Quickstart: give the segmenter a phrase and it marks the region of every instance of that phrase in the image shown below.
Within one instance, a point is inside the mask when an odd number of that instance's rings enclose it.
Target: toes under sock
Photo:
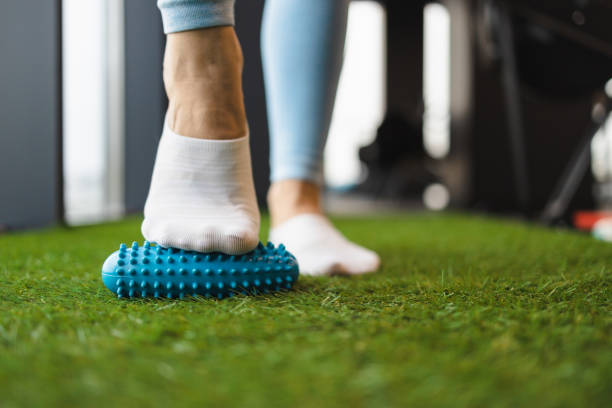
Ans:
[[[296,256],[301,274],[312,275],[351,274],[360,274],[376,271],[380,264],[380,259],[376,253],[353,243],[347,240],[324,216],[316,214],[303,214],[294,217],[270,230],[270,241],[276,244],[283,243],[291,253]]]
[[[175,134],[166,124],[158,149],[149,193],[145,206],[142,232],[145,238],[162,246],[205,252],[217,251],[230,254],[240,254],[250,251],[257,246],[260,221],[252,174],[248,135],[234,140],[211,140],[191,138]]]

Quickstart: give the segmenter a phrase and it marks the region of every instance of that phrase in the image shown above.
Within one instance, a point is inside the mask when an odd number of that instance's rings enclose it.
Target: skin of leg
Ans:
[[[323,210],[321,202],[321,189],[320,185],[306,180],[291,179],[277,181],[271,184],[267,194],[267,201],[271,219],[271,224],[273,227],[279,225],[293,217],[300,214],[323,214]]]
[[[163,79],[169,102],[167,117],[169,127],[178,134],[195,138],[223,140],[238,138],[247,135],[248,129],[243,99],[241,75],[243,66],[243,58],[241,48],[232,26],[222,26],[172,33],[168,34],[163,66]]]
[[[336,90],[341,68],[349,0],[313,0],[306,2],[302,0],[267,0],[262,27],[262,52],[270,128],[271,148],[271,185],[267,196],[272,228],[297,215],[308,213],[322,214],[321,198],[322,164],[323,150],[329,128]]]

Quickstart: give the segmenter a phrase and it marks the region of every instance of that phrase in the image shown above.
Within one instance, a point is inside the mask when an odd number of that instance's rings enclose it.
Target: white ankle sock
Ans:
[[[295,255],[299,265],[300,273],[308,275],[356,274],[361,274],[376,271],[380,264],[380,259],[376,253],[353,243],[349,241],[322,215],[314,214],[303,214],[294,217],[270,230],[270,240],[277,245],[283,243],[290,252]]]
[[[165,125],[158,149],[149,193],[144,210],[145,218],[141,228],[145,239],[163,246],[206,252],[218,251],[229,254],[240,254],[252,250],[258,243],[260,219],[253,182],[248,135],[234,140],[206,140],[187,137],[176,134]]]

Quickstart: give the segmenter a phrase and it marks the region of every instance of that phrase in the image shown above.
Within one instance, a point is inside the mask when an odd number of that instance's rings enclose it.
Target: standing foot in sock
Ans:
[[[249,252],[257,245],[260,221],[252,174],[248,130],[244,109],[241,82],[242,54],[232,26],[211,28],[168,34],[164,63],[164,84],[170,101],[163,132],[158,149],[141,231],[146,239],[161,245],[203,252],[217,251],[232,254]]]
[[[320,187],[310,182],[299,180],[281,180],[273,183],[268,193],[268,204],[271,216],[270,241],[276,244],[282,243],[296,256],[300,269],[300,273],[309,275],[362,274],[376,271],[380,265],[380,258],[375,252],[355,244],[344,237],[323,214],[320,197]]]

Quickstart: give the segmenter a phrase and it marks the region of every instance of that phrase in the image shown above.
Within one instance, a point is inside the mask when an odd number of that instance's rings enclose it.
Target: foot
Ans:
[[[270,241],[276,244],[282,243],[296,256],[300,269],[300,273],[308,275],[359,274],[374,272],[379,268],[380,260],[377,254],[346,239],[332,224],[323,213],[320,201],[320,188],[312,183],[298,180],[286,180],[273,183],[268,194],[268,202],[271,215],[272,226],[269,236]]]
[[[258,242],[259,226],[260,221],[252,175],[249,145],[240,78],[243,57],[231,26],[169,34],[164,63],[164,80],[169,99],[169,107],[162,137],[159,145],[149,193],[145,207],[142,233],[147,240],[166,247],[174,247],[202,252],[216,251],[231,254],[245,253],[255,248]]]
[[[260,219],[252,176],[248,136],[232,140],[208,140],[192,138],[176,134],[166,125],[158,150],[150,188],[144,212],[145,218],[142,225],[142,232],[145,239],[165,247],[173,247],[202,252],[216,251],[231,254],[245,253],[255,248],[258,242],[259,226]]]

